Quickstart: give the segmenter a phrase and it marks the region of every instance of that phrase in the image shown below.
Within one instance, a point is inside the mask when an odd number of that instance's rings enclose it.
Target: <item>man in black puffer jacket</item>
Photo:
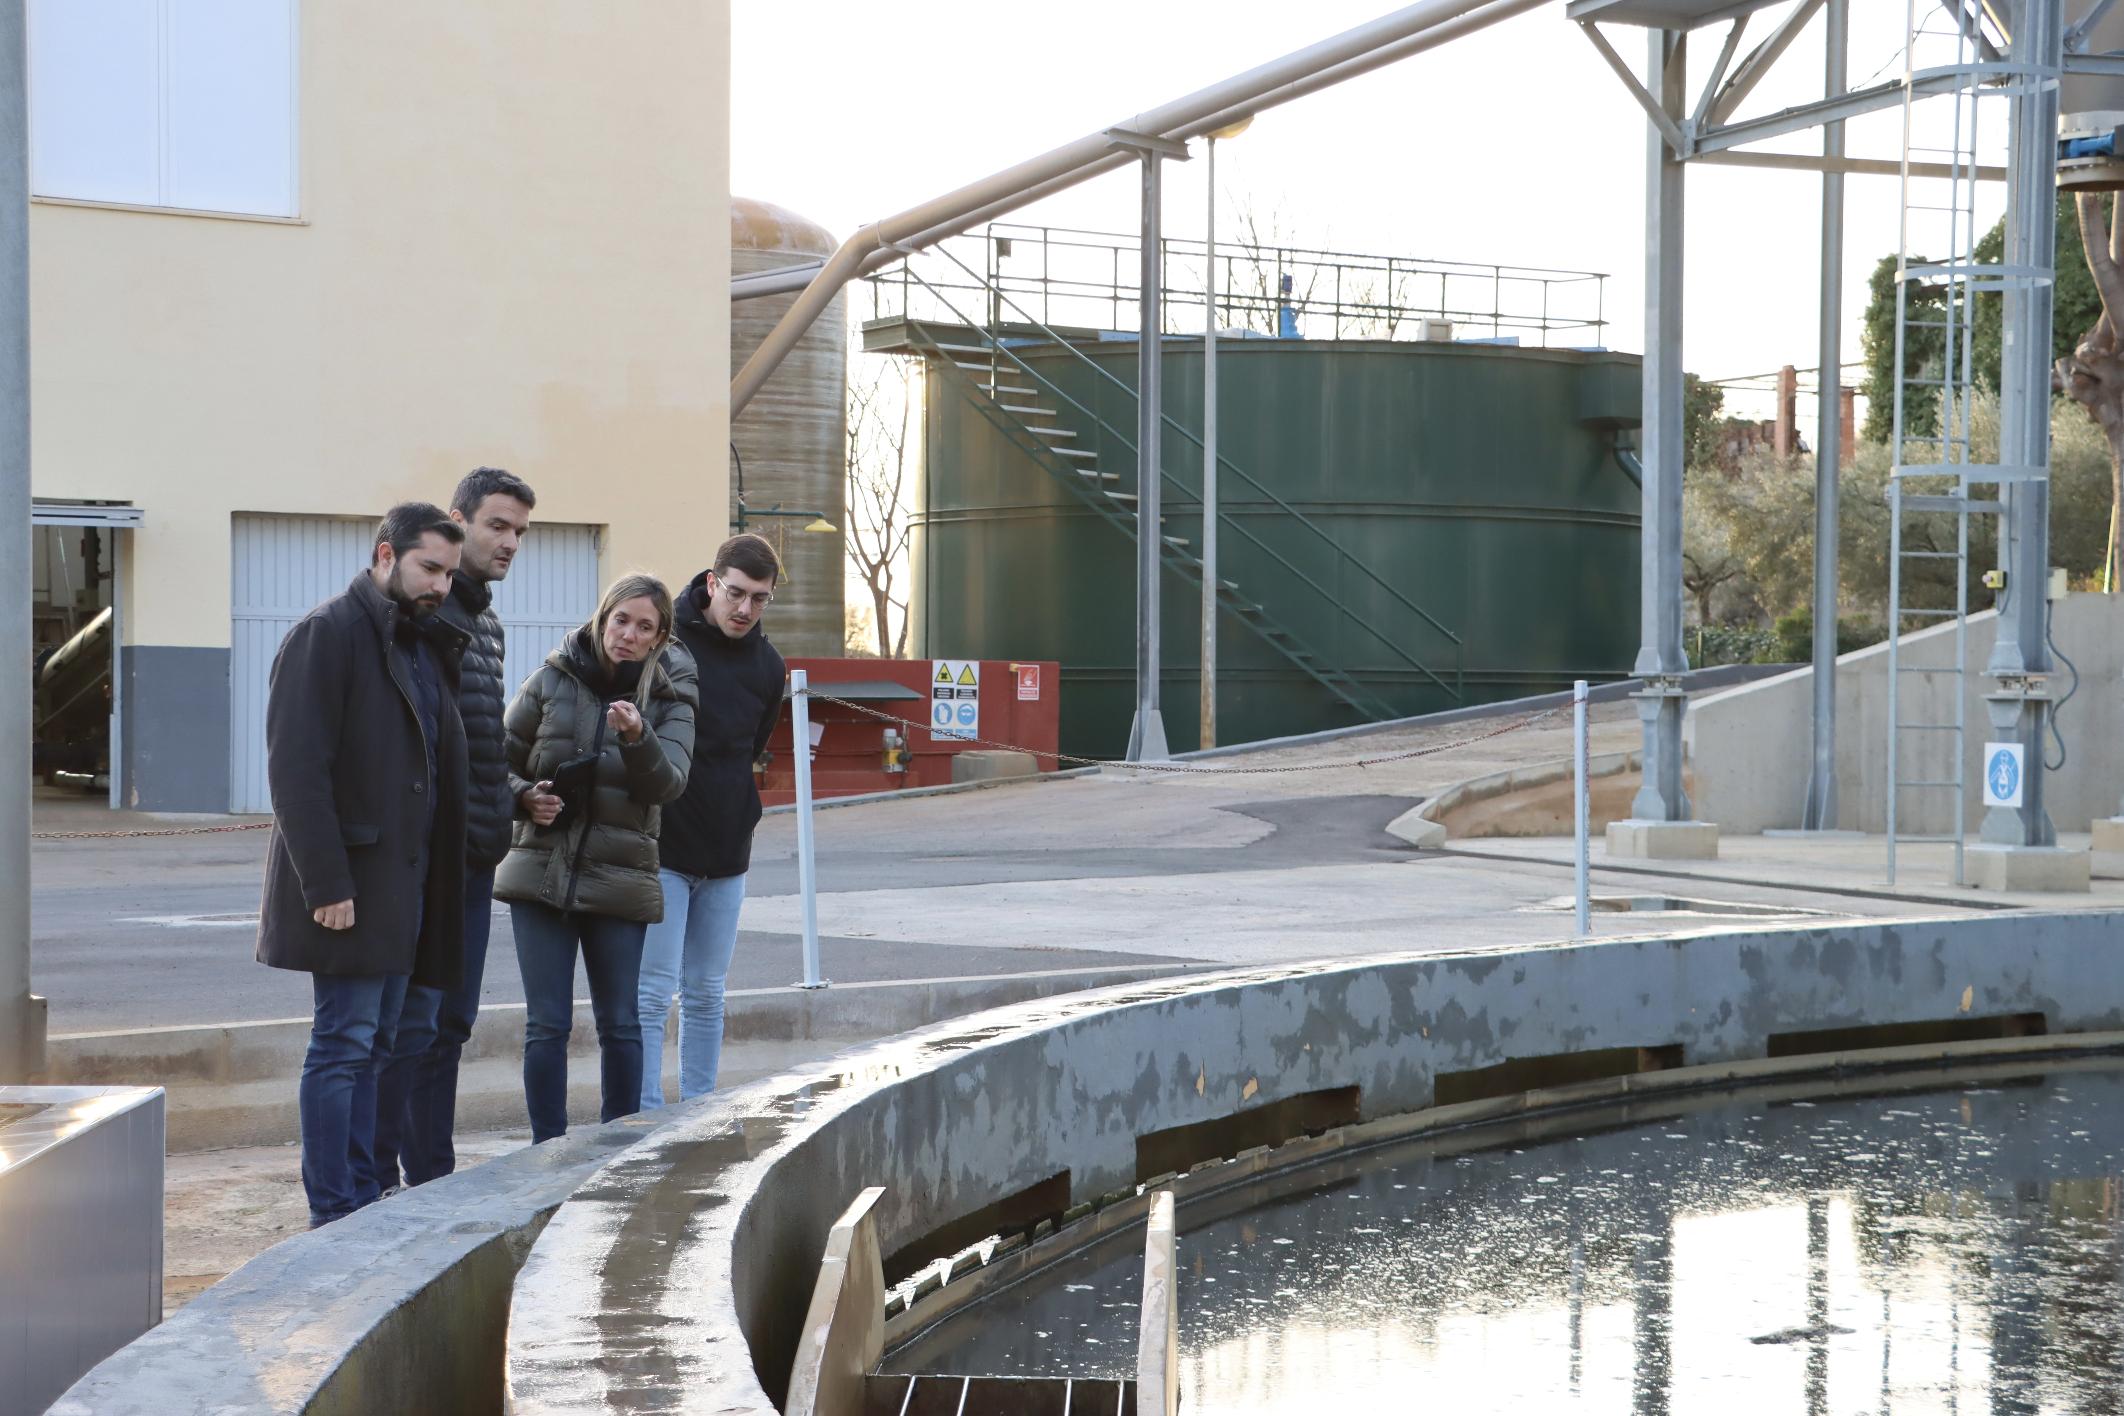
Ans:
[[[682,1099],[714,1091],[723,1029],[725,981],[735,946],[753,833],[762,811],[753,768],[780,716],[784,690],[784,661],[765,636],[761,621],[778,582],[779,560],[769,541],[744,533],[722,544],[710,569],[697,576],[675,600],[676,637],[692,655],[699,673],[695,744],[685,792],[664,806],[658,847],[664,916],[646,931],[641,969],[642,1109],[664,1105],[661,1061],[664,1025],[674,991],[681,997],[680,1086]]]
[[[529,525],[536,495],[521,479],[502,469],[482,467],[463,477],[453,496],[450,515],[465,531],[462,561],[439,617],[470,637],[461,665],[460,710],[466,737],[470,781],[466,809],[464,964],[461,984],[450,990],[409,987],[391,1061],[379,1081],[375,1163],[383,1185],[393,1185],[403,1165],[403,1185],[417,1185],[454,1171],[453,1131],[459,1061],[477,1014],[491,925],[495,868],[509,851],[516,805],[509,782],[502,714],[514,686],[504,680],[504,630],[492,606],[492,584],[505,578]]]

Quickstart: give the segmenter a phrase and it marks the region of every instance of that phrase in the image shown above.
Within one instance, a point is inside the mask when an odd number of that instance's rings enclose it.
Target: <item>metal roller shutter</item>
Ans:
[[[314,606],[345,589],[355,572],[367,565],[375,518],[238,514],[234,519],[230,680],[231,710],[230,811],[262,814],[272,810],[266,772],[264,724],[269,675],[275,653],[290,627]],[[511,683],[521,682],[570,628],[583,622],[594,611],[598,594],[598,527],[536,522],[507,579],[497,588],[496,605],[507,632],[507,668]]]

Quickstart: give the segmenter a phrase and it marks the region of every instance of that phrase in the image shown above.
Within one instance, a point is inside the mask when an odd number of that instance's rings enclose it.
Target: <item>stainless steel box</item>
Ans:
[[[163,1089],[142,1087],[0,1087],[0,1410],[40,1413],[91,1367],[159,1322],[162,1304],[165,1105]]]

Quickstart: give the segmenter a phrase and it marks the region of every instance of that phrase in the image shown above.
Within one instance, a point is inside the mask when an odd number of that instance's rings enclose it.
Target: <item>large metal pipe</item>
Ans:
[[[733,416],[749,402],[802,335],[846,283],[913,250],[1136,160],[1135,152],[1116,148],[1107,128],[856,231],[812,276],[793,305],[733,379],[730,398]],[[1132,133],[1186,140],[1545,4],[1548,0],[1425,0],[1113,125]],[[749,280],[742,291],[733,286],[734,299],[786,292],[796,287]]]

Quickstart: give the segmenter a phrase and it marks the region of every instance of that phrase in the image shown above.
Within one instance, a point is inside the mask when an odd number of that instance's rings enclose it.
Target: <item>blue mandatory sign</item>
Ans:
[[[952,721],[953,713],[953,706],[949,702],[939,701],[933,705],[933,722],[935,726],[940,728],[949,727]]]
[[[971,728],[977,723],[977,704],[970,702],[962,702],[957,705],[957,720],[960,727]]]
[[[2010,801],[2019,794],[2021,767],[2016,755],[2003,747],[1992,753],[1986,768],[1987,787],[1993,799],[1999,801]]]

